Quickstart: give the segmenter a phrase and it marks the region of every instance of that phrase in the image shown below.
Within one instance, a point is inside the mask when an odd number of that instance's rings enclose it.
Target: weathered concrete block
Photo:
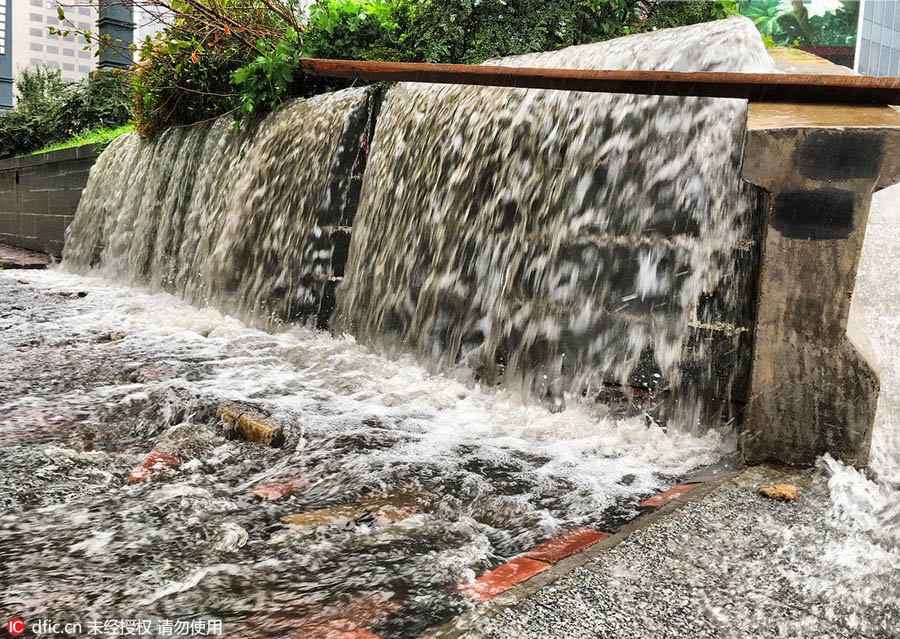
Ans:
[[[820,454],[829,453],[849,465],[866,466],[879,388],[878,374],[858,346],[862,341],[848,326],[848,315],[873,189],[900,181],[900,115],[888,108],[751,105],[744,155],[743,178],[771,192],[762,255],[749,401],[745,414],[742,438],[743,459],[750,464],[769,460],[798,465],[811,465]]]
[[[0,237],[6,243],[33,250],[61,255],[63,249],[65,230],[74,217],[91,167],[98,156],[95,145],[79,147],[0,161]]]

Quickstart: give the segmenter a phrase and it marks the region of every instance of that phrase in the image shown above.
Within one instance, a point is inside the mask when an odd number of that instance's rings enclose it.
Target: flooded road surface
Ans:
[[[734,438],[711,432],[701,436],[664,428],[642,417],[614,418],[603,405],[574,403],[559,413],[522,401],[509,390],[479,388],[472,380],[433,375],[410,360],[390,361],[347,340],[299,327],[278,334],[263,333],[211,309],[200,310],[172,297],[51,270],[44,272],[0,272],[0,456],[0,611],[31,623],[40,619],[81,624],[81,636],[177,636],[176,629],[235,637],[338,637],[367,628],[384,637],[408,637],[472,605],[455,588],[543,540],[582,524],[609,531],[635,515],[637,501],[734,452]],[[284,445],[274,448],[238,437],[217,417],[217,408],[227,404],[248,415],[263,415],[284,428]],[[153,450],[157,463],[144,478],[131,473]],[[313,512],[289,525],[281,517]]]

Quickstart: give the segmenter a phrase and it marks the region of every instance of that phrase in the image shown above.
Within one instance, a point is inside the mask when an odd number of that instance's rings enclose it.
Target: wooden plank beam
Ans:
[[[467,65],[428,64],[318,59],[307,58],[301,61],[300,68],[309,75],[370,80],[457,84],[575,91],[706,97],[737,98],[760,102],[792,102],[846,104],[900,104],[900,78],[844,75],[768,74],[649,71],[615,71]]]

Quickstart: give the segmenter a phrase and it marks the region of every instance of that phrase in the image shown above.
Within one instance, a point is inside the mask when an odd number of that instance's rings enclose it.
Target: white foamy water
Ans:
[[[198,309],[168,294],[115,286],[105,280],[52,271],[0,275],[0,289],[7,305],[0,314],[0,442],[8,472],[0,473],[3,538],[0,562],[17,579],[4,583],[2,602],[25,618],[119,616],[157,619],[189,614],[217,615],[233,625],[254,619],[267,628],[329,614],[364,597],[397,598],[408,608],[390,621],[386,636],[405,636],[468,605],[453,587],[548,537],[581,523],[609,529],[636,515],[636,502],[734,450],[734,440],[711,431],[700,438],[656,425],[642,417],[614,419],[601,404],[585,403],[554,413],[500,387],[481,388],[473,379],[431,373],[408,357],[389,360],[348,339],[301,327],[268,334],[210,308]],[[362,520],[357,525],[290,530],[278,517],[398,492],[415,495],[421,512],[389,527]],[[230,438],[213,414],[217,405],[241,401],[285,424],[288,444],[278,450]],[[151,448],[179,456],[183,465],[163,481],[127,486],[123,479]],[[277,501],[264,503],[246,492],[261,480],[288,477],[302,489]]]
[[[553,399],[610,381],[626,383],[641,363],[640,379],[632,384],[678,388],[685,365],[697,370],[686,384],[694,394],[745,401],[741,391],[732,396],[731,382],[741,365],[730,375],[714,370],[712,342],[726,341],[725,352],[742,352],[740,338],[729,340],[710,330],[691,340],[693,324],[741,323],[748,254],[758,233],[757,191],[739,178],[747,101],[402,83],[386,93],[366,170],[345,280],[337,287],[336,325],[369,344],[411,349],[436,369],[465,364],[487,380],[501,378]],[[648,69],[674,71],[772,72],[775,68],[750,20],[739,18],[490,62],[509,66],[596,69]]]
[[[291,103],[234,133],[229,122],[166,131],[148,141],[124,135],[104,152],[94,167],[66,241],[65,267],[78,272],[94,271],[119,282],[146,284],[263,325],[314,319],[391,354],[409,351],[435,371],[465,366],[487,382],[503,381],[562,406],[564,397],[610,382],[670,389],[679,386],[707,399],[745,401],[748,359],[729,355],[746,352],[747,305],[758,230],[758,190],[740,180],[740,161],[747,101],[456,86],[399,84],[377,90],[351,89]],[[568,68],[767,72],[775,68],[750,20],[739,18],[496,61],[503,64]]]
[[[876,357],[875,363],[882,379],[867,476],[826,456],[819,464],[827,476],[832,505],[830,516],[845,527],[850,535],[844,550],[850,568],[864,574],[869,571],[900,571],[900,281],[897,276],[900,251],[900,186],[894,186],[874,194],[862,253],[851,313],[866,329]]]

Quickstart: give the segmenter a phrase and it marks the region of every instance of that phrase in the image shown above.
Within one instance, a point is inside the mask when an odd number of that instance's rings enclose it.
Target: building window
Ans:
[[[90,51],[80,50],[78,53],[78,57],[82,59],[90,59],[91,55]]]
[[[32,66],[40,66],[43,64],[43,60],[36,58],[31,58],[29,64]]]
[[[46,48],[46,52],[49,54],[57,54],[59,53],[59,49],[57,46],[49,45]]]
[[[78,28],[82,30],[82,31],[91,29],[90,28],[90,23],[83,22],[79,22],[78,24]]]
[[[83,15],[90,16],[91,12],[90,8],[84,7],[80,7],[78,10],[79,15]]]
[[[33,41],[30,45],[30,50],[32,51],[39,52],[43,52],[43,45],[39,43],[35,43]]]
[[[0,0],[0,55],[6,55],[6,3]]]
[[[74,71],[74,64],[70,63],[63,63],[62,67],[64,71]]]
[[[40,28],[35,28],[33,27],[29,29],[29,32],[32,37],[43,37],[45,34],[44,30]]]
[[[53,69],[60,69],[59,64],[57,61],[49,60],[51,61],[46,61],[46,66],[47,66]]]
[[[43,16],[39,14],[33,13],[31,13],[29,17],[30,21],[35,22],[43,22]]]
[[[87,66],[79,65],[78,68],[79,73],[85,74],[89,73],[91,69]]]
[[[63,55],[67,57],[74,57],[74,50],[70,49],[63,49]]]
[[[42,0],[30,0],[30,5],[33,7],[42,7]]]

